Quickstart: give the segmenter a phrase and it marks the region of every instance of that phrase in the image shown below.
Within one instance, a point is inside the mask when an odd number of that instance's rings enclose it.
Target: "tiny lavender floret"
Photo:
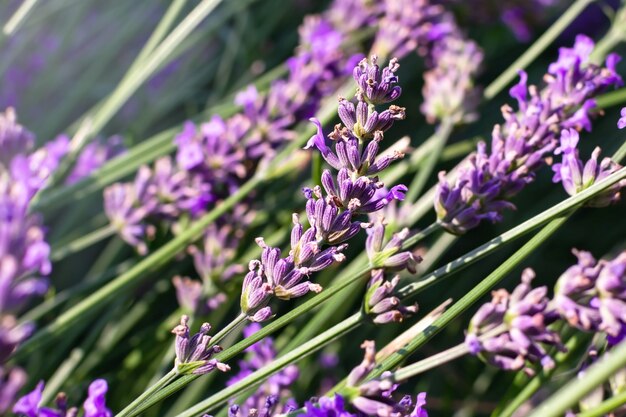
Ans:
[[[181,374],[205,374],[217,368],[219,370],[223,372],[230,370],[229,366],[211,358],[222,350],[218,345],[210,345],[211,337],[207,335],[211,327],[208,323],[203,323],[198,333],[190,337],[189,329],[188,325],[189,317],[184,315],[181,319],[180,324],[173,329],[172,333],[176,335],[175,346],[176,355],[175,366],[176,371]]]
[[[534,374],[532,368],[526,366],[527,362],[540,364],[545,370],[554,367],[554,362],[544,346],[555,346],[560,349],[564,349],[556,332],[550,330],[548,326],[558,319],[558,314],[550,308],[547,296],[547,287],[532,288],[530,284],[536,274],[530,269],[525,269],[522,275],[522,281],[511,294],[502,289],[492,292],[492,301],[481,306],[471,320],[465,341],[471,353],[478,356],[487,362],[502,369],[515,371],[523,369],[527,374]]]

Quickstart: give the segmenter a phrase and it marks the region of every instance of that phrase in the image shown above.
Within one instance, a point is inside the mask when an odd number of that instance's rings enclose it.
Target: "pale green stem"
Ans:
[[[3,33],[7,36],[12,36],[14,33],[23,22],[36,4],[38,0],[24,0],[17,10],[15,12],[4,26],[3,29]]]
[[[626,390],[607,399],[597,406],[585,411],[578,413],[576,417],[603,417],[609,415],[610,412],[615,411],[619,408],[626,404]]]
[[[608,33],[597,43],[591,55],[590,60],[592,62],[599,65],[605,58],[617,45],[626,40],[626,6],[622,6],[617,12]]]
[[[209,347],[217,344],[232,332],[238,330],[242,325],[246,323],[247,319],[245,314],[241,313],[233,320],[226,326],[222,328],[219,332],[212,336],[209,345]]]
[[[295,349],[280,357],[234,384],[222,390],[181,413],[176,417],[189,417],[201,415],[227,402],[229,398],[241,392],[250,386],[260,383],[286,366],[315,352],[322,346],[346,334],[358,326],[360,322],[360,315],[354,315],[321,334]]]
[[[409,365],[407,365],[393,372],[388,376],[384,378],[399,382],[406,380],[427,371],[459,358],[471,352],[465,342],[451,348]],[[480,336],[480,340],[487,340],[501,334],[507,330],[506,326],[501,325],[496,328]]]
[[[368,376],[367,380],[379,377],[384,372],[393,369],[424,344],[488,292],[502,279],[515,268],[532,253],[546,240],[564,224],[568,217],[566,216],[555,219],[542,229],[509,258],[473,288],[463,297],[444,312],[430,327],[427,331],[420,334],[400,350],[394,353],[380,363]]]
[[[614,374],[626,366],[626,341],[623,341],[606,353],[595,363],[586,369],[584,378],[578,379],[573,379],[563,387],[533,410],[528,417],[560,417],[594,389],[604,383]]]
[[[538,57],[569,25],[586,7],[595,0],[576,0],[569,8],[543,35],[502,73],[484,90],[484,98],[491,99],[501,91],[517,76],[517,72],[524,69]]]
[[[113,92],[97,110],[93,116],[86,117],[81,124],[87,127],[88,134],[75,137],[70,144],[71,150],[59,168],[58,173],[51,178],[51,183],[56,183],[69,172],[78,154],[91,137],[97,135],[136,90],[157,70],[166,62],[172,53],[189,34],[220,4],[222,0],[202,0],[185,18],[142,63],[136,66],[134,71],[130,73],[121,81]]]
[[[115,230],[111,225],[107,225],[84,235],[70,242],[66,243],[60,242],[52,252],[50,257],[52,261],[58,261],[68,256],[81,251],[111,236],[115,235]]]
[[[415,177],[408,188],[405,199],[406,204],[409,204],[415,201],[422,192],[435,167],[441,156],[443,150],[454,127],[454,123],[448,119],[442,121],[435,134],[436,138],[436,143],[434,148],[425,161],[423,161],[417,175]]]
[[[140,407],[145,400],[156,393],[163,388],[173,381],[178,375],[176,369],[173,369],[169,372],[153,385],[145,391],[131,403],[121,411],[114,417],[128,417],[134,415],[133,412],[135,408]]]
[[[188,226],[185,231],[172,239],[136,264],[135,266],[101,288],[59,316],[46,327],[41,329],[34,335],[20,346],[14,357],[18,358],[39,347],[43,344],[50,343],[61,333],[77,321],[84,319],[85,315],[92,314],[123,291],[127,290],[145,278],[149,272],[155,271],[165,265],[189,245],[201,237],[205,229],[222,215],[230,210],[240,201],[247,196],[268,178],[279,165],[306,141],[314,132],[314,128],[308,124],[307,128],[299,138],[293,141],[280,152],[271,163],[259,171],[236,191],[209,212]],[[320,112],[320,119],[324,121],[329,120],[335,112],[334,106],[329,103]],[[352,85],[347,86],[339,91],[347,96],[353,92]]]

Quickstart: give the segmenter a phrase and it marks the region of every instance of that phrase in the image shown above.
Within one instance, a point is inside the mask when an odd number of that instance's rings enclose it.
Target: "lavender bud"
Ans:
[[[207,335],[211,327],[208,323],[204,323],[198,332],[190,338],[188,323],[190,317],[183,315],[179,324],[171,331],[176,335],[175,348],[176,353],[175,368],[178,374],[205,374],[216,368],[223,372],[229,371],[230,366],[210,358],[215,354],[220,352],[221,348],[217,345],[209,346],[211,337]]]
[[[477,312],[471,320],[466,337],[466,341],[471,353],[478,356],[492,365],[503,369],[516,371],[522,369],[529,374],[533,373],[532,369],[525,366],[526,362],[539,363],[545,370],[554,367],[554,363],[543,345],[551,345],[563,350],[558,334],[547,327],[558,318],[557,314],[548,307],[547,288],[541,287],[533,289],[530,285],[535,276],[534,272],[530,269],[525,269],[522,275],[522,283],[517,286],[510,295],[504,288],[493,292],[491,302],[483,305]]]

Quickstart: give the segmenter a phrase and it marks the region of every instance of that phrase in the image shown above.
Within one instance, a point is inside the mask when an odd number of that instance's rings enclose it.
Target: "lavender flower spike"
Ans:
[[[200,331],[190,338],[188,323],[190,317],[183,315],[179,324],[171,331],[176,335],[175,348],[176,353],[175,368],[178,374],[205,374],[217,368],[223,372],[230,370],[229,366],[216,360],[210,358],[215,354],[220,352],[222,348],[217,345],[210,346],[209,344],[211,337],[207,335],[211,326],[207,323],[202,324]]]
[[[349,394],[347,398],[358,411],[368,416],[389,417],[427,417],[428,415],[424,408],[426,393],[419,393],[414,404],[410,396],[404,396],[400,401],[396,401],[392,398],[392,394],[399,386],[388,379],[387,373],[383,373],[380,379],[365,381],[368,374],[373,370],[376,365],[375,345],[373,341],[366,341],[360,346],[365,350],[364,359],[358,366],[354,368],[348,376],[346,384]]]
[[[552,169],[555,173],[553,178],[553,182],[561,182],[567,193],[571,195],[575,195],[618,170],[622,167],[607,157],[598,164],[598,159],[601,149],[597,146],[592,154],[591,159],[585,163],[580,159],[577,147],[579,139],[579,135],[577,131],[573,129],[567,129],[562,132],[560,140],[561,146],[555,150],[555,154],[562,154],[562,162],[553,165]],[[619,200],[620,196],[620,189],[626,185],[626,180],[622,180],[599,195],[591,200],[586,202],[586,205],[596,207],[604,207]]]
[[[527,361],[533,363],[538,361],[545,370],[554,367],[554,362],[542,345],[553,345],[560,349],[564,349],[560,342],[558,334],[547,327],[558,318],[558,314],[549,308],[546,286],[533,289],[530,285],[535,276],[534,272],[530,269],[526,269],[522,274],[522,281],[510,295],[506,290],[502,289],[492,292],[492,301],[481,306],[472,319],[466,337],[466,342],[472,354],[477,355],[492,365],[503,369],[516,371],[522,369],[529,374],[534,373],[531,368],[525,366]]]
[[[590,63],[590,55],[594,48],[593,41],[585,36],[579,34],[573,48],[561,48],[558,60],[549,66],[548,73],[544,78],[546,84],[542,89],[527,85],[527,74],[520,70],[520,82],[510,90],[511,97],[516,99],[519,108],[517,112],[507,105],[501,109],[506,123],[494,126],[490,152],[485,143],[480,143],[476,152],[461,169],[458,177],[452,185],[441,174],[434,204],[439,223],[451,233],[461,234],[474,227],[484,220],[501,221],[503,210],[515,207],[509,200],[534,180],[536,171],[543,166],[558,143],[558,134],[565,129],[591,129],[591,112],[595,106],[594,97],[611,86],[622,85],[622,80],[614,69],[619,57],[613,54],[607,57],[605,68]],[[601,172],[610,168],[604,166]]]

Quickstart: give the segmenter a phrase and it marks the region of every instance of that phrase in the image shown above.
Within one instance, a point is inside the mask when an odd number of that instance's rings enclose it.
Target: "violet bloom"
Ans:
[[[109,160],[123,153],[125,149],[122,143],[122,138],[119,136],[113,136],[105,140],[97,140],[86,145],[83,150],[79,154],[74,167],[66,179],[66,184],[72,184],[89,175],[102,166]]]
[[[415,403],[410,396],[406,395],[399,401],[394,400],[392,395],[399,385],[387,379],[387,373],[383,373],[380,379],[366,381],[366,377],[376,366],[374,341],[365,341],[361,346],[365,351],[364,358],[362,362],[349,373],[346,383],[347,391],[351,394],[346,398],[356,410],[358,415],[385,417],[429,417],[424,407],[426,403],[426,392],[418,393]]]
[[[506,123],[494,126],[490,151],[483,142],[461,169],[457,179],[450,185],[442,173],[435,198],[435,207],[439,223],[450,233],[462,234],[486,219],[494,222],[501,221],[503,209],[515,208],[508,200],[519,192],[535,179],[535,173],[545,162],[557,145],[559,132],[568,128],[591,130],[591,112],[595,106],[594,97],[612,86],[621,85],[622,81],[615,71],[615,66],[619,58],[612,53],[606,60],[606,67],[599,67],[589,62],[589,57],[595,45],[587,36],[579,35],[573,48],[561,48],[558,60],[549,67],[548,73],[544,78],[546,85],[540,90],[534,86],[527,86],[527,75],[521,70],[519,83],[510,90],[511,96],[517,100],[519,109],[516,113],[507,105],[501,110]]]
[[[455,124],[460,124],[473,121],[476,117],[475,111],[480,99],[480,90],[475,87],[474,78],[478,72],[483,59],[483,53],[476,43],[459,36],[448,36],[440,42],[435,43],[431,53],[432,68],[424,73],[424,85],[422,91],[424,101],[420,108],[429,123],[434,123],[445,119]]]
[[[560,145],[554,152],[557,155],[562,154],[562,162],[553,165],[552,169],[555,173],[553,179],[553,183],[561,182],[564,188],[569,195],[574,195],[602,180],[622,167],[607,157],[603,158],[599,164],[598,160],[601,150],[598,146],[592,153],[591,159],[585,163],[580,159],[577,147],[579,139],[579,135],[577,131],[573,129],[568,129],[561,132]],[[626,185],[626,180],[622,180],[592,199],[586,202],[586,205],[596,207],[604,207],[619,200],[620,196],[620,189]]]
[[[190,337],[188,323],[190,317],[183,315],[179,324],[171,332],[176,335],[175,346],[176,355],[175,364],[175,369],[178,374],[195,374],[202,375],[217,369],[223,372],[230,370],[229,366],[212,358],[216,354],[222,350],[220,346],[210,344],[211,337],[207,335],[212,327],[207,323],[203,323],[198,333]]]
[[[546,287],[532,288],[530,284],[536,274],[530,269],[526,269],[522,274],[522,282],[509,294],[505,289],[492,292],[492,301],[481,306],[470,322],[465,341],[471,353],[478,356],[490,364],[505,370],[517,371],[522,369],[530,375],[534,371],[526,363],[540,363],[544,369],[551,369],[555,364],[544,346],[554,346],[562,350],[564,349],[556,332],[550,330],[548,326],[558,319],[558,314],[549,307]]]
[[[617,127],[620,129],[624,129],[626,126],[626,107],[625,107],[621,109],[621,116],[619,120],[618,119]]]
[[[375,175],[401,156],[397,155],[378,157],[379,144],[383,138],[383,130],[371,131],[370,127],[375,126],[379,129],[388,130],[394,121],[404,117],[404,109],[392,105],[381,112],[376,109],[372,102],[386,103],[400,94],[395,73],[399,69],[395,60],[384,70],[386,82],[380,82],[382,75],[374,57],[371,62],[360,61],[353,74],[356,84],[363,87],[356,93],[357,105],[344,99],[340,100],[338,113],[346,126],[337,125],[333,133],[327,137],[335,144],[328,144],[320,123],[315,119],[311,119],[317,125],[317,132],[308,142],[306,148],[316,147],[332,168],[339,171],[336,180],[329,170],[325,170],[321,179],[327,195],[323,194],[322,187],[308,188],[303,189],[306,200],[306,213],[310,227],[306,231],[294,213],[291,237],[291,251],[283,258],[281,249],[268,246],[261,237],[256,240],[263,249],[261,261],[252,261],[249,265],[250,272],[245,277],[241,297],[241,308],[251,321],[262,321],[271,317],[271,310],[268,305],[272,297],[283,299],[300,297],[311,291],[320,292],[322,287],[309,280],[310,275],[344,259],[345,242],[371,224],[354,219],[357,214],[378,212],[395,199],[403,200],[406,188],[403,184],[392,187],[386,195],[382,196],[378,192],[384,185]],[[398,262],[399,256],[405,268],[412,261],[403,254],[393,257],[394,248],[385,248],[389,263]]]
[[[341,395],[335,394],[332,398],[324,397],[319,398],[317,401],[307,401],[305,404],[305,410],[303,413],[299,413],[298,416],[309,417],[357,417],[357,414],[353,414],[346,410],[345,400]]]
[[[13,404],[16,397],[21,388],[26,384],[28,377],[24,371],[20,368],[12,368],[10,369],[0,365],[0,414],[5,415],[9,410]]]
[[[429,0],[384,0],[384,14],[379,24],[379,30],[376,36],[372,49],[375,54],[383,56],[395,55],[400,58],[415,50],[424,55],[432,42],[445,36],[456,29],[451,13],[446,13],[444,7]]]
[[[394,294],[400,278],[397,274],[390,280],[386,279],[385,272],[396,272],[406,270],[411,273],[415,273],[417,264],[421,261],[420,257],[414,255],[409,251],[400,252],[401,247],[410,232],[406,228],[393,235],[390,240],[383,245],[385,233],[385,226],[384,219],[379,218],[372,228],[368,229],[368,236],[366,242],[366,249],[371,265],[377,268],[372,271],[364,301],[364,312],[372,317],[374,323],[381,324],[392,322],[401,322],[407,317],[417,312],[417,305],[403,306],[399,298]]]
[[[277,399],[278,403],[274,411],[275,415],[285,411],[280,402],[287,400],[291,397],[290,387],[297,380],[299,373],[297,366],[290,365],[268,378],[257,390],[253,395],[246,399],[244,403],[239,406],[239,411],[244,415],[248,415],[255,409],[262,409],[265,403],[267,398],[272,397]],[[235,376],[228,380],[227,385],[230,386],[241,380],[274,360],[277,354],[272,338],[266,338],[246,348],[247,355],[245,359],[239,362],[240,370]],[[246,338],[260,330],[261,326],[255,322],[245,327],[243,333]]]
[[[559,314],[572,326],[582,330],[595,332],[600,331],[606,332],[608,338],[614,343],[623,337],[626,327],[626,252],[622,252],[616,257],[610,260],[596,260],[590,253],[582,251],[573,251],[578,258],[578,263],[567,270],[561,275],[555,287],[555,294],[554,305]]]
[[[68,408],[66,395],[62,393],[58,394],[55,401],[56,408],[43,407],[41,403],[44,384],[42,380],[33,391],[20,398],[13,407],[13,412],[19,415],[27,417],[68,417],[77,415],[78,411],[76,407]],[[113,417],[112,412],[106,407],[105,396],[108,390],[108,385],[106,381],[102,379],[96,379],[89,385],[87,398],[83,404],[84,417]]]

